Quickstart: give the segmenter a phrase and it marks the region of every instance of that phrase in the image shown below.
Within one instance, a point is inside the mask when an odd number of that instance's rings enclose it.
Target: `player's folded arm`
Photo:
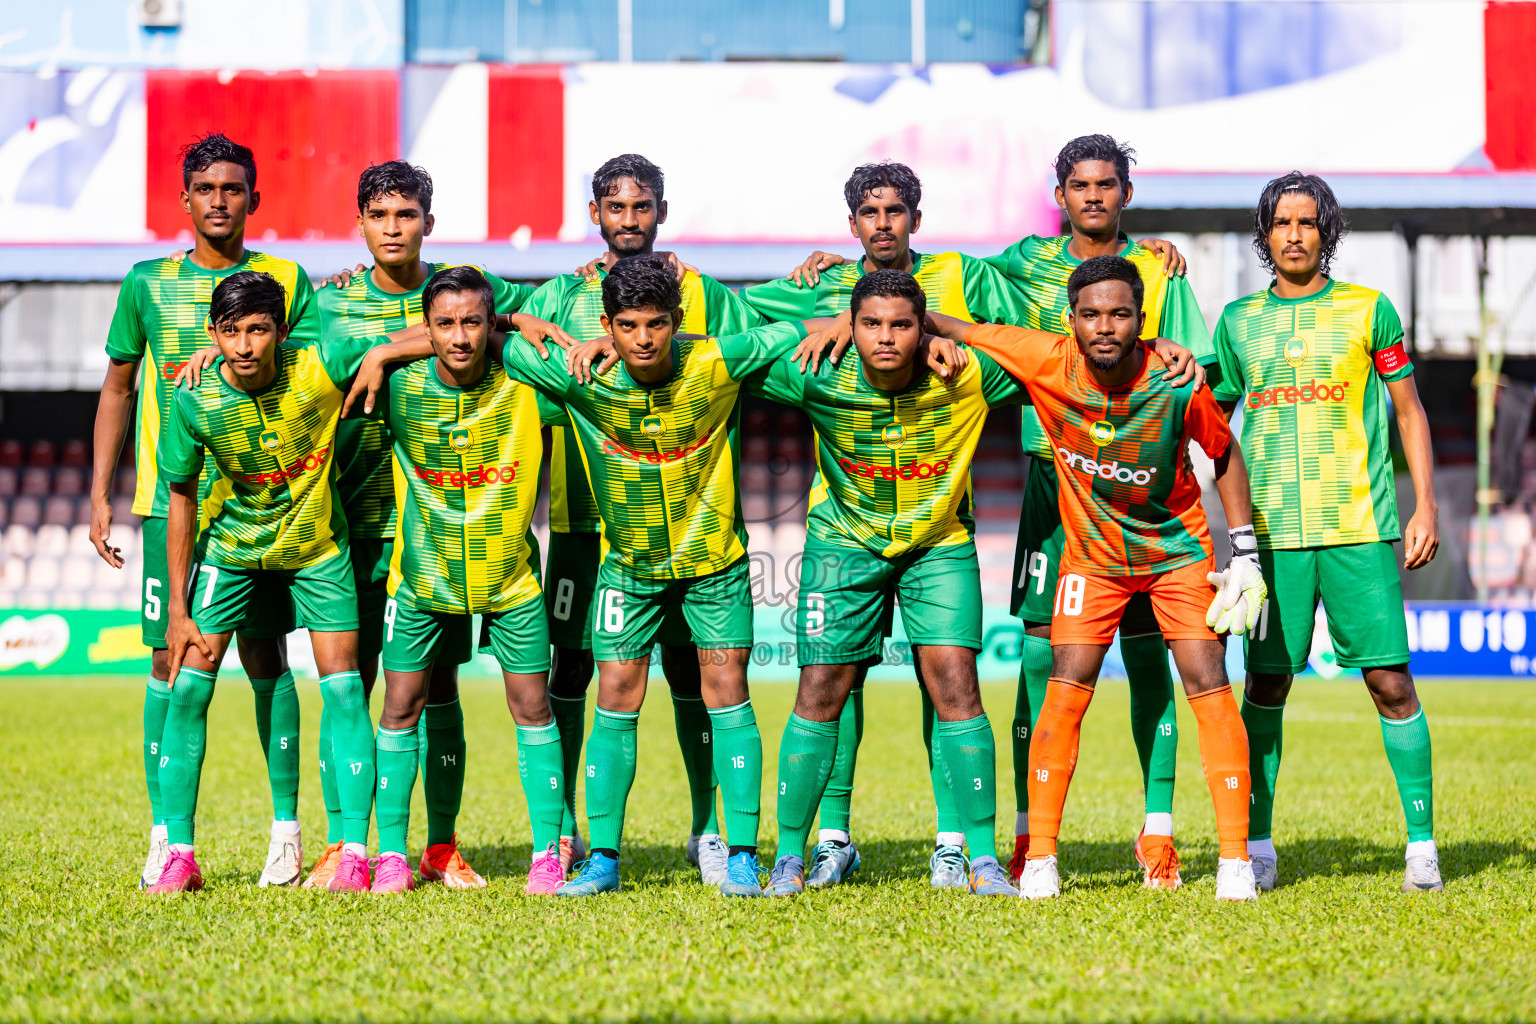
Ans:
[[[740,334],[724,336],[717,340],[727,372],[733,380],[742,381],[756,371],[791,353],[803,338],[807,336],[807,324],[796,320],[757,327]],[[819,322],[812,320],[810,324]]]

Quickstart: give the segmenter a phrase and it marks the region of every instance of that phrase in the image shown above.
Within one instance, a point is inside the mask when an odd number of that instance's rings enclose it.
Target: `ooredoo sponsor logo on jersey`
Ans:
[[[618,455],[634,461],[655,464],[669,463],[681,460],[705,447],[712,439],[714,432],[712,428],[690,445],[654,452],[645,452],[634,449],[612,438],[605,438],[601,443],[601,452],[611,455]]]
[[[433,470],[415,466],[415,475],[435,487],[468,488],[480,487],[499,482],[510,483],[516,479],[516,468],[521,462],[515,462],[510,465],[496,466],[481,465],[469,470]]]
[[[1111,481],[1139,486],[1148,486],[1157,471],[1157,467],[1145,468],[1121,465],[1118,460],[1102,462],[1088,456],[1073,452],[1064,447],[1059,447],[1058,452],[1069,467],[1081,473]]]
[[[899,466],[879,466],[841,456],[838,461],[839,466],[846,472],[853,475],[890,480],[899,479],[904,480],[925,479],[946,474],[949,469],[949,460],[941,460],[932,463],[915,461]]]
[[[252,474],[232,473],[228,474],[236,481],[259,486],[283,483],[299,478],[306,473],[313,472],[329,465],[329,455],[332,448],[328,445],[299,458],[290,464],[276,470]],[[272,447],[265,443],[265,435],[263,441],[264,447]]]
[[[1248,395],[1248,407],[1256,409],[1268,406],[1293,405],[1344,401],[1350,382],[1332,382],[1312,381],[1299,386],[1279,386],[1252,392]]]

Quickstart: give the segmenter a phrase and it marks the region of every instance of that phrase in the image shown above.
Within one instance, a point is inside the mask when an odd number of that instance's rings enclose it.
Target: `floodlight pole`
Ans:
[[[1486,603],[1488,599],[1487,535],[1491,506],[1500,496],[1490,489],[1491,465],[1491,445],[1496,394],[1502,363],[1502,344],[1496,352],[1491,344],[1490,319],[1486,293],[1488,272],[1488,237],[1479,238],[1476,250],[1479,332],[1477,337],[1475,386],[1477,395],[1476,418],[1477,467],[1476,512],[1477,532],[1477,557],[1480,570],[1475,584],[1478,603]]]

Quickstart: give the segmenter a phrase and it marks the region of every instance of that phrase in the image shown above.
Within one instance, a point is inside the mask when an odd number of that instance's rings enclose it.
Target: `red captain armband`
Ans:
[[[1373,353],[1375,368],[1379,374],[1385,376],[1393,373],[1411,364],[1402,341],[1391,346]]]

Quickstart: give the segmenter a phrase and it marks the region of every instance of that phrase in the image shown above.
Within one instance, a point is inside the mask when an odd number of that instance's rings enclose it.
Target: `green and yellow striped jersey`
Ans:
[[[443,380],[434,358],[412,363],[390,377],[385,407],[393,443],[393,477],[398,509],[388,591],[397,601],[419,609],[462,614],[500,612],[540,595],[537,547],[529,526],[537,497],[542,445],[541,420],[565,420],[562,412],[547,405],[534,389],[511,380],[493,360],[478,383],[465,389]]]
[[[120,360],[141,362],[135,438],[136,482],[133,512],[140,516],[165,517],[168,511],[168,491],[161,478],[156,448],[173,401],[174,379],[191,355],[210,344],[206,320],[214,287],[227,276],[245,270],[270,274],[283,286],[288,300],[288,321],[301,336],[316,329],[314,293],[309,277],[298,264],[248,250],[239,264],[217,272],[199,267],[184,252],[135,264],[121,285],[106,344],[107,355]]]
[[[913,253],[912,273],[922,287],[932,311],[974,322],[1015,323],[1025,314],[1023,302],[1004,277],[982,260],[955,252],[928,254]],[[742,290],[741,297],[768,321],[799,320],[838,315],[849,308],[852,291],[866,272],[862,258],[821,271],[817,285],[803,287],[788,279],[767,282]]]
[[[568,412],[600,514],[605,549],[616,555],[622,568],[636,577],[684,579],[706,575],[731,565],[745,555],[746,539],[739,494],[739,393],[743,379],[793,349],[806,332],[799,322],[760,327],[735,336],[673,339],[673,375],[661,385],[645,386],[633,381],[622,362],[584,387],[569,376],[561,359],[542,360],[529,346],[508,344],[503,353],[509,375],[536,387]]]
[[[878,390],[866,380],[859,358],[845,358],[835,366],[824,360],[814,374],[805,373],[790,359],[780,359],[750,381],[751,389],[765,397],[806,410],[815,429],[817,472],[810,495],[807,530],[825,542],[860,545],[889,558],[920,548],[966,543],[973,535],[970,465],[990,406],[1022,402],[1026,390],[986,354],[974,352],[958,378],[947,384],[922,366],[910,386],[894,393]]]
[[[1056,237],[1027,236],[997,255],[985,258],[987,263],[1002,273],[1024,298],[1025,314],[1010,324],[1053,333],[1071,333],[1067,287],[1069,276],[1083,262],[1069,253],[1070,234]],[[1218,366],[1210,335],[1186,276],[1170,279],[1164,274],[1162,258],[1122,234],[1123,250],[1118,254],[1135,264],[1144,284],[1143,309],[1146,315],[1142,338],[1166,337],[1191,351],[1206,369],[1213,385]],[[1052,458],[1051,446],[1032,407],[1023,409],[1021,440],[1025,451],[1046,459]]]
[[[1255,528],[1261,547],[1298,548],[1397,540],[1400,535],[1388,435],[1385,383],[1402,379],[1414,370],[1404,347],[1402,326],[1391,302],[1377,291],[1331,279],[1319,293],[1296,299],[1280,299],[1268,288],[1228,304],[1218,322],[1213,343],[1222,363],[1222,380],[1214,390],[1218,400],[1243,402],[1242,445],[1248,465]]]
[[[370,417],[345,419],[338,425],[336,451],[339,490],[351,537],[384,538],[395,536],[394,482],[390,467],[390,441],[386,422]],[[402,293],[384,291],[373,281],[372,269],[353,275],[347,288],[323,287],[316,292],[320,338],[373,337],[375,345],[385,343],[383,336],[422,321],[421,294],[426,286]],[[496,313],[516,313],[533,290],[530,285],[510,283],[482,270],[494,293]],[[455,264],[429,262],[429,277]]]
[[[596,532],[602,528],[599,510],[577,454],[578,441],[572,426],[554,429],[551,440],[550,506],[550,530],[557,533]],[[607,272],[600,269],[600,279],[590,282],[580,275],[562,275],[543,284],[530,295],[522,311],[557,325],[580,341],[603,336],[601,280]],[[709,276],[688,272],[680,283],[683,315],[680,333],[725,337],[742,333],[764,322],[735,292]]]
[[[160,475],[166,484],[197,479],[209,455],[218,472],[202,510],[208,526],[199,543],[199,557],[213,564],[244,568],[299,569],[337,556],[348,535],[332,472],[336,428],[347,383],[372,345],[369,337],[276,348],[277,375],[266,387],[247,393],[224,380],[221,359],[207,370],[200,387],[175,391],[158,448]]]

